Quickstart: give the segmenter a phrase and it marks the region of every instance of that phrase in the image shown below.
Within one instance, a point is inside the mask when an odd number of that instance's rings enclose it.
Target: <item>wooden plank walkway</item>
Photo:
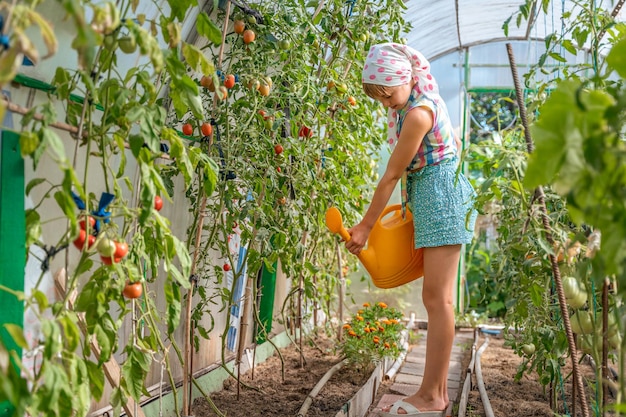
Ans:
[[[420,330],[420,341],[411,347],[393,380],[393,384],[390,388],[391,393],[384,394],[374,408],[366,417],[377,417],[378,415],[376,411],[388,406],[399,400],[415,393],[418,389],[422,381],[425,362],[425,355],[427,330]],[[457,330],[452,350],[448,378],[448,390],[450,402],[446,415],[452,417],[452,412],[454,403],[458,396],[462,381],[465,376],[465,371],[462,367],[462,361],[467,351],[471,350],[471,346],[473,342],[473,331],[469,331]]]

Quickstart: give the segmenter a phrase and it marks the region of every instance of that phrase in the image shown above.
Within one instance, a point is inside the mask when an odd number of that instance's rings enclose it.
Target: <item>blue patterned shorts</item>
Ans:
[[[466,244],[472,241],[477,213],[473,206],[475,191],[465,176],[461,173],[457,174],[458,158],[444,161],[437,165],[429,165],[417,171],[408,174],[407,182],[408,202],[413,215],[415,235],[415,248],[462,244]]]

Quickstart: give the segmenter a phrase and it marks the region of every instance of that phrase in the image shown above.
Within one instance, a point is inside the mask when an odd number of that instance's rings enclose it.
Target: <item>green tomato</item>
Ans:
[[[591,335],[585,334],[579,334],[577,339],[577,343],[578,347],[583,353],[590,354],[593,352],[593,338]]]
[[[522,349],[523,353],[527,356],[532,356],[535,352],[536,349],[534,344],[533,343],[530,343],[522,345]]]
[[[99,254],[105,257],[112,257],[116,250],[116,245],[114,240],[106,238],[101,239],[97,247]]]
[[[280,49],[284,50],[288,50],[291,48],[291,44],[289,41],[289,40],[284,39],[280,41],[279,44]]]
[[[562,281],[563,291],[566,298],[574,298],[578,295],[580,291],[580,287],[578,281],[575,277],[568,276],[564,277]]]
[[[137,47],[136,41],[134,37],[128,36],[126,36],[119,39],[119,46],[123,53],[130,54],[135,52]]]
[[[587,300],[587,295],[586,291],[581,291],[573,298],[566,298],[566,301],[570,307],[574,309],[578,309],[584,306]]]
[[[616,332],[608,338],[608,342],[610,347],[613,349],[618,349],[621,345],[622,340],[621,336],[619,332]]]
[[[578,310],[570,318],[570,323],[572,331],[577,334],[589,334],[593,332],[593,324],[590,312]]]

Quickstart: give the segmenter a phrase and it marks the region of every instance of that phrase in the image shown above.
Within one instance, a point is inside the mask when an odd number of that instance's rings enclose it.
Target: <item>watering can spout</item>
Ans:
[[[423,276],[423,249],[414,249],[414,237],[412,215],[407,211],[406,216],[402,216],[400,205],[392,205],[385,208],[370,232],[367,248],[362,250],[357,256],[369,274],[374,284],[380,288],[393,288],[419,278]],[[339,234],[344,241],[349,241],[351,237],[343,225],[341,214],[336,207],[331,207],[327,210],[325,219],[328,228],[331,232]],[[391,217],[386,217],[391,213]]]
[[[340,211],[335,207],[331,207],[327,210],[325,219],[328,228],[331,232],[339,234],[344,241],[348,241],[352,238],[343,225],[342,217]],[[360,261],[368,271],[376,271],[378,268],[373,250],[370,248],[364,248],[357,256]]]

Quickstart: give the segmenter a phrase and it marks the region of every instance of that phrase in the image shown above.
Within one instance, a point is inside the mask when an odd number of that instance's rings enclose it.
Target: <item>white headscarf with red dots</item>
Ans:
[[[384,43],[371,46],[362,73],[362,82],[391,87],[407,84],[411,78],[417,83],[415,89],[418,94],[439,95],[438,85],[430,72],[430,63],[421,53],[407,45],[395,43]],[[393,147],[397,143],[398,137],[397,127],[398,115],[394,109],[388,109],[388,141]]]

